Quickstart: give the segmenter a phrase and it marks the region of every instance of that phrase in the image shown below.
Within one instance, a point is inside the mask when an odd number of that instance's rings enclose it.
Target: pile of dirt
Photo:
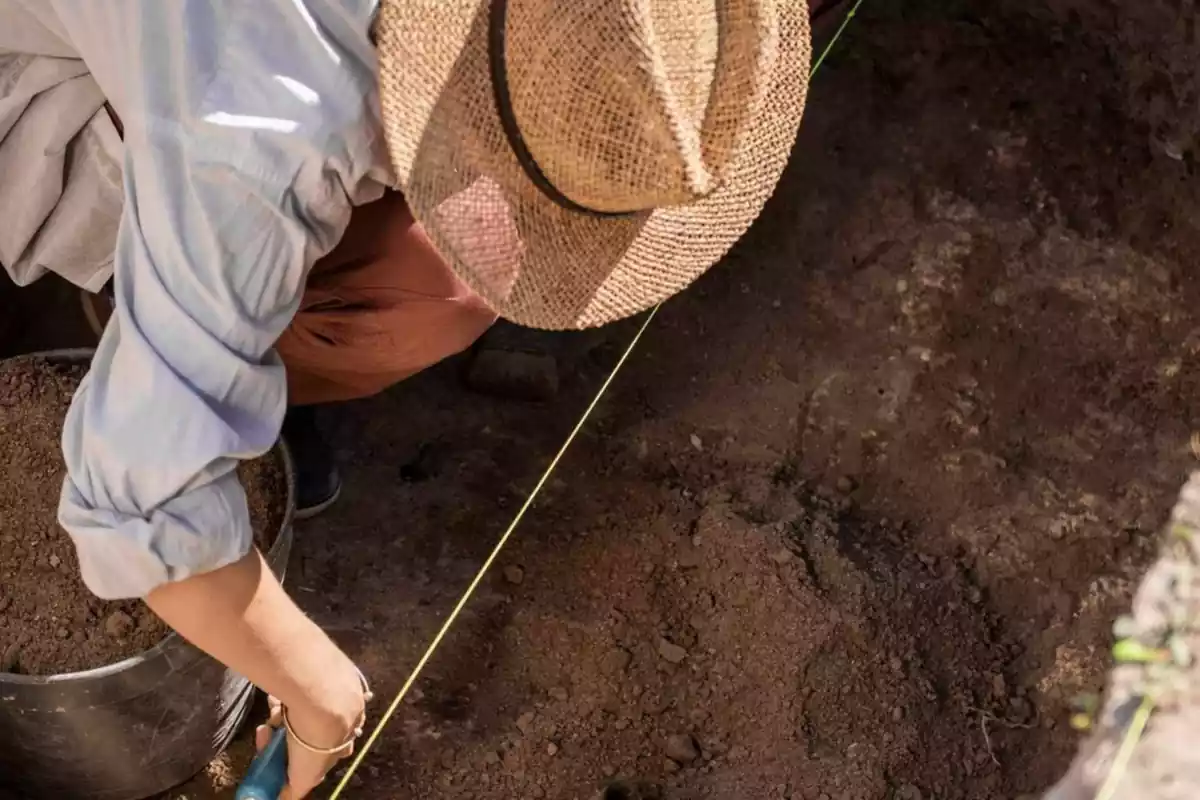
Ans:
[[[625,492],[612,495],[626,521],[620,540],[597,532],[564,549],[552,570],[589,578],[568,596],[543,564],[510,562],[495,586],[516,604],[493,648],[504,656],[504,701],[497,681],[473,690],[450,675],[423,683],[419,698],[406,713],[416,749],[407,767],[391,766],[430,797],[576,797],[587,787],[616,796],[811,798],[954,796],[970,785],[974,796],[996,796],[1002,785],[988,735],[999,737],[1039,722],[1023,688],[1008,685],[1004,675],[1010,647],[967,572],[952,560],[908,548],[904,524],[863,518],[847,493],[816,491],[802,482],[776,479],[680,504],[664,492],[647,505],[645,488],[620,481]],[[485,735],[421,742],[419,732],[442,728],[448,708],[475,709],[486,699]]]
[[[60,444],[63,419],[86,366],[55,364],[36,359],[21,359],[0,364],[0,527],[0,671],[30,675],[53,675],[101,667],[145,651],[163,639],[170,631],[139,601],[110,603],[95,599],[80,580],[74,546],[56,521],[59,493],[65,473]],[[261,545],[266,543],[282,523],[287,485],[277,458],[269,457],[242,466],[241,475],[250,504],[252,524]]]

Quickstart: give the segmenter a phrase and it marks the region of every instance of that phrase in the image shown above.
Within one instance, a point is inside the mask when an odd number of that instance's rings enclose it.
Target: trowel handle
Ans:
[[[277,800],[287,782],[287,731],[281,727],[274,732],[267,746],[253,760],[246,776],[235,794],[235,800]]]

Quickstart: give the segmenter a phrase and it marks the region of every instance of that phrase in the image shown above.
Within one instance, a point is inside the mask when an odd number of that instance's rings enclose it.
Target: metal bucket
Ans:
[[[172,633],[154,648],[116,664],[82,672],[43,677],[0,674],[0,790],[13,789],[18,797],[93,800],[142,800],[190,780],[226,748],[244,722],[254,700],[254,687],[246,680]],[[287,507],[281,529],[265,557],[273,572],[283,580],[293,540],[292,524],[295,504],[295,468],[285,443],[277,447],[287,482]],[[88,363],[92,350],[66,350],[20,356],[62,363]]]

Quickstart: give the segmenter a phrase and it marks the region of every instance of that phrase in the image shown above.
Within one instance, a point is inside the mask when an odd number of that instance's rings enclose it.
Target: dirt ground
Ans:
[[[1067,723],[1075,698],[1102,688],[1114,618],[1125,609],[1193,458],[1200,288],[1188,268],[1200,255],[1192,163],[1153,147],[1150,124],[1130,119],[1126,79],[1109,54],[1054,22],[1003,19],[976,12],[982,3],[911,4],[904,14],[884,0],[866,8],[815,83],[796,158],[762,220],[722,266],[664,309],[505,556],[352,783],[348,797],[489,800],[509,797],[835,800],[1035,798],[1063,774],[1079,741]],[[633,323],[559,341],[563,390],[551,405],[502,403],[463,392],[459,364],[447,364],[376,399],[328,410],[347,481],[343,502],[326,517],[300,527],[289,584],[306,609],[356,657],[384,699],[395,692],[631,335]],[[227,797],[248,756],[245,743],[173,799]]]

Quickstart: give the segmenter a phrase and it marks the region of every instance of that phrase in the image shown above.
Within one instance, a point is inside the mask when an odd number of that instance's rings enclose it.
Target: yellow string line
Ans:
[[[1147,726],[1153,710],[1153,701],[1148,697],[1143,697],[1132,721],[1121,742],[1120,746],[1096,800],[1112,800],[1129,765],[1135,748]]]
[[[661,307],[660,303],[649,312],[638,331],[594,397],[489,555],[399,691],[362,746],[331,794],[329,800],[337,800],[400,706],[494,564],[509,540],[568,450],[581,431],[647,330]],[[810,79],[814,77],[865,0],[857,0],[811,70]]]
[[[532,491],[513,519],[452,611],[389,707],[330,796],[330,800],[336,800],[428,663],[501,553],[503,549],[565,454],[577,437],[625,363],[634,350],[662,304],[652,309],[617,363],[566,439]]]

